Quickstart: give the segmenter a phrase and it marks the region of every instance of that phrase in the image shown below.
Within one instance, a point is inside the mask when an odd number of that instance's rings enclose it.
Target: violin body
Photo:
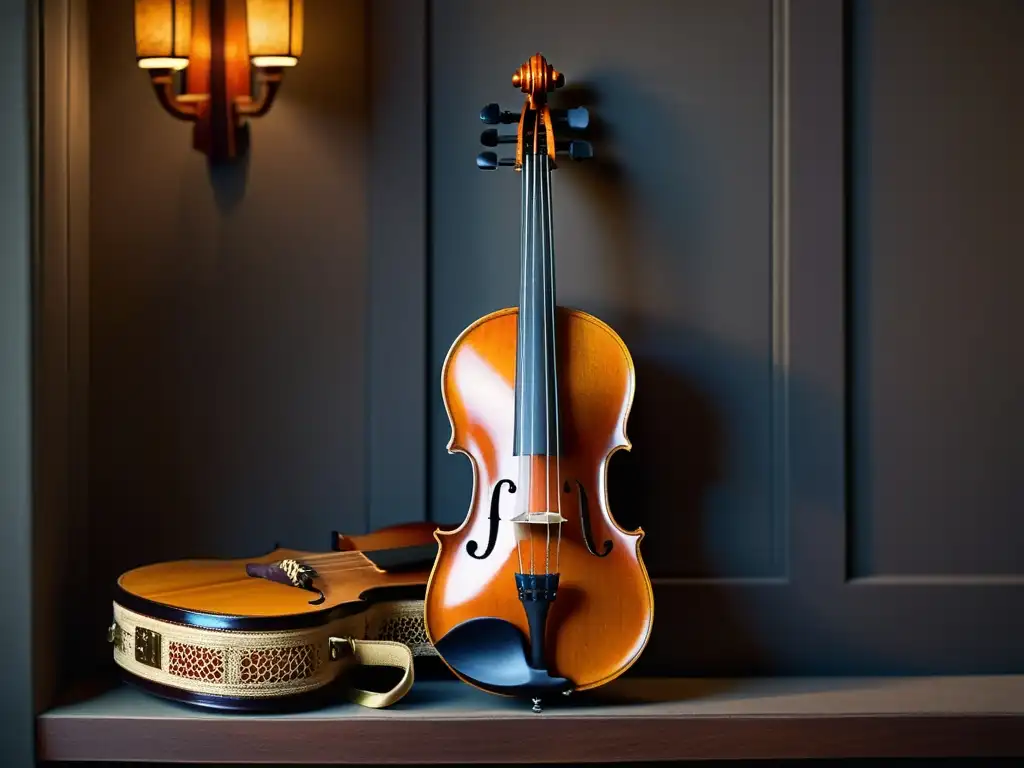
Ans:
[[[620,677],[639,657],[649,641],[653,620],[653,589],[640,552],[643,530],[625,531],[614,519],[607,499],[607,466],[616,451],[630,449],[626,426],[634,395],[635,373],[628,347],[612,328],[586,311],[558,306],[555,294],[550,175],[558,153],[578,159],[592,156],[588,142],[555,140],[553,126],[581,127],[580,110],[556,112],[548,107],[545,95],[565,80],[537,53],[513,75],[513,85],[527,93],[516,138],[485,130],[480,141],[490,146],[516,141],[516,159],[499,161],[493,153],[483,153],[476,162],[483,171],[514,164],[523,182],[519,306],[501,309],[474,322],[453,342],[441,371],[442,394],[452,431],[447,451],[466,455],[473,469],[473,487],[468,513],[457,529],[435,532],[439,547],[425,595],[425,631],[442,660],[461,680],[493,694],[531,697],[537,712],[544,697],[595,688]],[[489,104],[480,114],[484,123],[514,123],[517,116]]]
[[[410,524],[355,537],[333,534],[335,552],[319,553],[280,548],[254,558],[181,560],[151,564],[130,570],[118,578],[113,605],[113,622],[108,633],[115,661],[127,681],[159,696],[217,709],[267,711],[299,709],[320,703],[342,682],[369,668],[390,667],[401,671],[401,680],[389,690],[364,690],[352,685],[342,686],[341,695],[370,707],[386,706],[403,697],[413,683],[413,657],[435,655],[422,629],[423,593],[436,550],[431,524]]]
[[[638,548],[644,532],[624,532],[611,516],[606,497],[606,470],[610,457],[619,450],[631,448],[625,431],[634,391],[634,368],[627,347],[611,328],[585,311],[558,308],[562,433],[560,475],[563,510],[559,592],[549,611],[544,646],[550,650],[547,660],[552,671],[573,682],[572,690],[587,690],[611,681],[633,664],[647,643],[653,620],[653,592]],[[518,478],[518,458],[511,454],[518,309],[510,307],[483,318],[465,330],[452,347],[443,367],[443,394],[453,431],[447,450],[467,455],[475,472],[470,512],[459,529],[437,533],[440,549],[426,598],[427,635],[436,641],[458,625],[475,617],[502,617],[530,637],[528,619],[515,589],[509,588],[520,565],[513,526],[494,526],[494,546],[486,559],[471,557],[466,545],[477,541],[477,554],[490,547],[493,493],[503,478]],[[499,491],[498,508],[503,518],[510,519],[514,508],[507,484]],[[547,534],[534,531],[534,561],[544,555]],[[533,488],[534,506],[542,506],[543,486]],[[520,544],[525,560],[528,543]]]

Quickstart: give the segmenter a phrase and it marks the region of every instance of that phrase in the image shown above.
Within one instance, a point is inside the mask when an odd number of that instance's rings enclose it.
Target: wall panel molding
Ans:
[[[789,465],[786,470],[790,492],[790,575],[803,593],[815,584],[838,587],[842,583],[845,546],[845,389],[844,221],[843,0],[790,0],[789,51],[787,66],[790,75],[787,174],[789,284],[789,343],[787,363]]]
[[[772,343],[771,357],[772,379],[771,417],[772,437],[772,518],[774,541],[772,565],[777,573],[776,579],[785,580],[788,575],[788,557],[791,447],[789,440],[790,413],[789,402],[790,323],[790,167],[790,40],[791,0],[772,0],[772,173],[771,206],[772,240],[771,247],[772,299],[771,303]]]
[[[1024,246],[1014,192],[1024,167],[1019,137],[1024,118],[1020,97],[1024,61],[1017,41],[1024,32],[1024,6],[1015,2],[886,2],[863,0],[848,5],[846,79],[848,127],[848,330],[850,437],[847,576],[852,581],[876,584],[1019,584],[1024,572],[1020,541],[1022,410],[1016,405],[1024,380],[1024,364],[1015,330],[1023,321],[1017,289],[1024,277],[1018,254]]]
[[[4,74],[0,87],[0,194],[0,314],[0,539],[6,548],[0,579],[0,681],[0,750],[4,764],[13,768],[30,768],[34,763],[34,704],[32,664],[38,650],[33,648],[32,625],[34,616],[32,575],[36,559],[32,544],[33,466],[33,305],[33,267],[35,243],[35,172],[38,161],[38,66],[39,34],[36,2],[19,0],[0,4],[0,65]]]
[[[772,238],[770,251],[771,273],[771,365],[772,492],[769,500],[773,540],[773,575],[752,578],[659,576],[652,579],[656,585],[743,584],[783,585],[788,581],[790,528],[789,514],[792,501],[790,490],[792,467],[790,432],[792,414],[790,408],[790,322],[792,297],[790,291],[790,184],[791,58],[791,34],[792,0],[771,0],[771,175],[770,205]]]
[[[595,6],[592,19],[607,13],[606,25],[630,27],[632,39],[655,38],[643,51],[632,42],[602,51],[605,29],[592,20],[578,30],[577,38],[540,20],[515,28],[513,6],[495,5],[492,22],[505,30],[491,49],[466,39],[483,35],[488,21],[471,3],[437,2],[433,19],[438,110],[433,148],[438,161],[432,177],[436,196],[433,367],[436,374],[451,339],[479,314],[516,301],[505,287],[515,283],[516,184],[499,180],[478,181],[466,160],[479,143],[472,124],[479,103],[495,100],[517,108],[504,63],[536,47],[567,71],[568,87],[555,98],[586,101],[595,111],[598,168],[579,166],[558,177],[559,301],[591,310],[622,334],[633,355],[637,373],[637,399],[627,429],[637,449],[612,460],[609,471],[610,504],[621,524],[644,526],[648,567],[659,585],[734,582],[775,584],[787,577],[789,484],[784,480],[789,465],[787,364],[789,303],[785,199],[788,2],[687,1],[668,5],[644,1],[629,12],[613,2]],[[435,519],[463,519],[468,473],[462,463],[443,454],[448,425],[436,395],[431,400]],[[463,60],[473,72],[461,89],[452,85]],[[687,31],[672,42],[664,31],[676,26]],[[450,288],[456,279],[472,287],[462,295]],[[676,489],[668,478],[679,471]]]
[[[367,376],[368,527],[372,529],[407,521],[428,519],[427,428],[427,398],[437,387],[427,387],[429,368],[427,356],[429,287],[427,173],[429,155],[427,86],[429,73],[427,0],[375,0],[367,3],[370,42],[369,59],[372,128],[370,143],[370,246],[369,327]]]
[[[40,707],[45,707],[73,664],[79,649],[60,642],[60,638],[84,629],[77,608],[81,601],[68,599],[84,581],[88,565],[88,360],[89,338],[88,288],[89,208],[89,129],[87,4],[69,0],[41,0],[40,99],[42,118],[38,127],[40,163],[37,169],[38,235],[35,353],[36,363],[35,410],[36,500],[34,516],[36,562],[34,570],[38,605],[55,607],[35,613],[36,689]]]
[[[741,264],[758,274],[771,297],[769,313],[757,302],[755,324],[770,323],[770,354],[758,347],[756,377],[770,368],[770,452],[755,454],[758,464],[771,463],[771,493],[756,501],[759,543],[771,536],[772,561],[752,578],[676,577],[668,546],[661,550],[666,576],[655,579],[659,616],[656,633],[636,670],[640,674],[722,674],[1004,670],[1019,659],[1021,577],[1014,575],[873,575],[851,567],[847,465],[849,402],[846,185],[845,21],[843,0],[768,0],[744,8],[770,16],[771,50],[767,58],[756,26],[756,65],[765,60],[764,80],[771,92],[771,114],[763,126],[771,154],[770,187],[758,160],[756,196],[770,203],[769,271],[758,242],[755,257]],[[440,519],[431,508],[431,462],[439,459],[430,420],[440,395],[432,367],[431,331],[432,231],[443,219],[432,220],[431,155],[445,139],[431,133],[431,32],[438,33],[429,0],[366,2],[369,86],[368,179],[369,273],[365,359],[350,366],[365,382],[366,509],[359,511],[367,529],[414,519]],[[89,361],[89,106],[85,4],[70,0],[41,0],[42,114],[38,137],[46,160],[37,170],[39,215],[36,447],[38,500],[34,572],[39,605],[52,605],[62,584],[73,583],[86,568],[89,545],[73,547],[88,514],[87,400]],[[35,629],[41,662],[35,670],[38,700],[45,704],[69,660],[56,653],[56,626],[71,626],[48,610],[39,610]],[[702,121],[702,103],[726,125],[720,103],[689,91],[672,93],[687,120]],[[714,175],[672,178],[698,199],[719,194]],[[679,120],[679,140],[691,154],[677,169],[698,165],[701,147]],[[460,106],[452,131],[472,134],[474,117]],[[618,108],[628,108],[629,89],[610,80]],[[697,355],[686,364],[711,371],[721,360]],[[4,287],[17,286],[18,264],[7,260]],[[17,537],[19,519],[5,517],[5,532]],[[466,164],[469,168],[474,147],[460,140]],[[761,217],[762,206],[746,204],[745,215]],[[471,189],[460,175],[448,190]],[[757,419],[769,408],[756,396]],[[672,343],[653,331],[651,344]],[[594,211],[592,198],[574,211]],[[728,189],[729,200],[745,191]]]

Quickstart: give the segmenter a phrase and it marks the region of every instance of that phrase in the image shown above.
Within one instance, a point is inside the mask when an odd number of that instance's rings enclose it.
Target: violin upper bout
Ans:
[[[440,554],[448,544],[453,536],[454,537],[460,532],[462,525],[455,528],[447,530],[439,528],[433,534],[435,540],[438,546],[438,553]]]

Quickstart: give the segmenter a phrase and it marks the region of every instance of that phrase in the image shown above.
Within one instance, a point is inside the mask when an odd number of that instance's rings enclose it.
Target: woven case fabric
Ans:
[[[235,698],[271,698],[302,694],[329,684],[354,662],[353,654],[336,654],[337,658],[331,658],[331,638],[400,643],[408,647],[414,656],[436,655],[423,627],[423,602],[418,600],[378,603],[362,613],[336,620],[323,626],[291,631],[241,631],[204,629],[156,619],[134,612],[115,602],[113,606],[113,623],[110,634],[115,662],[129,673],[145,680],[194,693],[219,695]]]

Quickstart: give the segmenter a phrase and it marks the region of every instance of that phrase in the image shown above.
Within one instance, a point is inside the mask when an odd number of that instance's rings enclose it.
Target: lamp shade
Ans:
[[[302,54],[303,36],[303,0],[247,0],[247,22],[249,53],[254,67],[266,67],[295,66]]]
[[[137,61],[140,68],[151,69],[158,68],[180,70],[188,66],[192,32],[192,0],[135,0],[135,36]]]

